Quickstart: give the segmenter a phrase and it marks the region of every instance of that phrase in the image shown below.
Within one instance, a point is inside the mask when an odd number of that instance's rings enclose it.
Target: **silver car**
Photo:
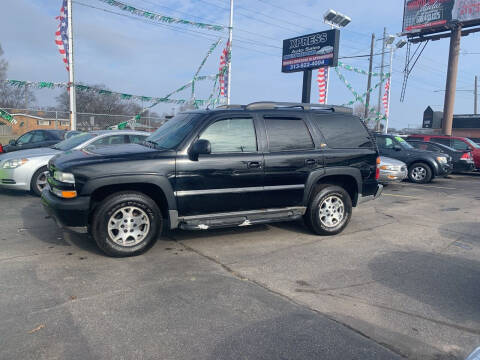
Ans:
[[[105,146],[129,143],[141,143],[151,134],[147,132],[123,130],[101,130],[78,134],[49,148],[40,148],[25,150],[2,154],[0,156],[0,189],[4,188],[31,191],[39,196],[47,183],[47,169],[48,161],[54,156],[64,151],[73,150],[81,150],[91,146]]]
[[[408,175],[408,171],[407,166],[404,162],[388,157],[382,156],[380,157],[381,161],[379,166],[380,174],[378,182],[382,184],[396,182],[400,182],[404,180]]]

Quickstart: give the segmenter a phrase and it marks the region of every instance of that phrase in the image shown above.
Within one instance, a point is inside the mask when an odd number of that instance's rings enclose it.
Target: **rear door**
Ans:
[[[307,179],[312,171],[324,169],[323,156],[319,143],[317,148],[313,139],[314,129],[307,124],[304,113],[299,113],[292,116],[281,115],[277,112],[272,114],[264,114],[262,118],[266,135],[265,168],[265,207],[273,208],[303,205],[303,198]]]

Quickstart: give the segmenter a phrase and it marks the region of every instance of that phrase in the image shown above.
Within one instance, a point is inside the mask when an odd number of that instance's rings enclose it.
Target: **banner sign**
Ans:
[[[338,55],[340,31],[337,29],[320,32],[284,40],[283,43],[282,72],[286,73],[291,72],[295,72],[314,69],[327,66],[337,66],[338,62]]]
[[[459,22],[468,25],[475,25],[480,24],[480,0],[405,0],[403,24],[403,33],[416,32],[420,32],[424,30],[430,31],[436,29],[443,30],[448,25],[454,22]]]

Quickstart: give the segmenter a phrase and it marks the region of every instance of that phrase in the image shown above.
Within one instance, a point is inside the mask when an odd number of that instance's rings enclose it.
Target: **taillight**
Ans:
[[[461,157],[461,159],[470,160],[471,160],[471,156],[469,152],[465,152]]]
[[[1,143],[0,146],[0,153],[3,153],[3,147]]]
[[[375,179],[378,180],[380,176],[380,165],[381,161],[380,157],[377,157],[376,162],[376,170]]]

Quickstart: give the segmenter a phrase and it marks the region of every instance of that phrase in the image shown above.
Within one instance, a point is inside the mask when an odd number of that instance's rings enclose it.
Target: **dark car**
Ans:
[[[417,149],[435,152],[441,152],[449,155],[452,159],[453,171],[457,173],[464,172],[468,172],[474,170],[474,163],[473,159],[469,150],[456,150],[448,146],[441,144],[432,142],[428,142],[410,139],[406,141],[411,145]]]
[[[65,153],[55,157],[49,163],[49,189],[42,192],[42,202],[48,212],[66,227],[87,227],[101,249],[111,256],[128,256],[140,253],[152,246],[162,228],[197,230],[294,220],[304,218],[306,224],[316,234],[333,235],[341,232],[347,225],[352,214],[352,206],[379,196],[383,187],[377,183],[379,156],[374,140],[361,120],[342,108],[288,103],[254,103],[249,105],[227,106],[209,110],[182,113],[170,120],[147,138],[144,144],[121,145],[114,148],[102,147]]]
[[[9,152],[28,149],[47,147],[54,145],[63,140],[66,131],[62,130],[34,130],[25,133],[15,140],[11,140],[8,145],[3,145],[3,152]]]
[[[471,151],[475,166],[475,168],[480,169],[480,145],[468,138],[464,137],[453,136],[435,135],[430,135],[422,134],[418,135],[416,134],[414,135],[409,135],[408,139],[415,140],[427,141],[439,143],[453,148],[460,151],[465,150]]]
[[[433,152],[416,149],[401,137],[392,135],[376,134],[375,136],[379,151],[381,155],[393,158],[404,162],[408,167],[408,174],[409,180],[415,183],[428,183],[438,176],[445,176],[452,172],[452,166],[450,156],[440,152],[435,153]]]

